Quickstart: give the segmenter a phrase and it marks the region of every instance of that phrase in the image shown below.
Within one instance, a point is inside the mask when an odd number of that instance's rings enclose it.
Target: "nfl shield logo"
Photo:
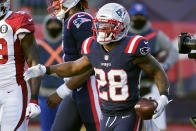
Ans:
[[[104,61],[105,59],[106,61],[109,60],[109,55],[105,55],[104,57]]]

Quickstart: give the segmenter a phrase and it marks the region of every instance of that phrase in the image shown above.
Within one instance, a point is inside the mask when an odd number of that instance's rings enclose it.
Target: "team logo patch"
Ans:
[[[2,25],[0,28],[0,33],[4,34],[7,33],[8,29],[8,26],[6,25]]]
[[[122,17],[126,14],[126,10],[123,8],[120,9],[115,12],[121,17]]]
[[[77,19],[73,21],[74,24],[78,29],[83,23],[91,21],[91,19],[85,18],[77,18]]]
[[[109,60],[109,55],[105,55],[104,57],[104,61],[105,59],[106,61]]]
[[[150,49],[149,47],[142,47],[144,48],[140,48],[140,53],[143,55],[147,55],[145,54],[149,53]]]

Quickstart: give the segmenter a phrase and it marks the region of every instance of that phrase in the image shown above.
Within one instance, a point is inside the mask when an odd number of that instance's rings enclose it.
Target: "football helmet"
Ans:
[[[10,8],[10,0],[2,0],[0,3],[0,17],[4,16],[8,11]]]
[[[49,13],[52,17],[55,17],[56,15],[57,19],[62,20],[65,18],[65,14],[72,8],[77,5],[77,3],[81,0],[49,0],[47,1],[48,3],[48,7],[47,9]]]
[[[93,29],[93,34],[98,42],[101,44],[107,44],[111,42],[119,41],[120,40],[127,35],[130,25],[130,17],[127,11],[122,5],[115,3],[108,3],[99,9],[97,13],[95,18],[93,20],[93,24],[92,31]]]

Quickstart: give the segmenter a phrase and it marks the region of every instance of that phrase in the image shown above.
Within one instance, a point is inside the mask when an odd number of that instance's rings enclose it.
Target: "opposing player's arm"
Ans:
[[[56,74],[60,77],[69,77],[73,76],[78,75],[85,72],[86,71],[88,71],[92,66],[89,60],[88,61],[88,57],[84,55],[84,56],[79,59],[75,61],[67,62],[61,64],[53,65],[50,66],[46,68],[46,74],[51,74],[55,73]]]
[[[38,50],[37,46],[33,33],[27,33],[29,34],[25,34],[24,38],[21,41],[21,46],[23,50],[25,59],[27,64],[28,64],[29,68],[30,67],[34,66],[40,63],[39,53]],[[37,77],[32,79],[28,82],[30,82],[31,92],[31,99],[35,99],[36,100],[38,99],[39,89],[41,82],[41,77]]]
[[[148,77],[152,77],[157,85],[160,93],[161,95],[165,95],[168,96],[168,94],[169,82],[166,74],[161,66],[158,62],[152,55],[148,54],[144,56],[136,57],[133,62],[135,64],[136,64],[150,76]]]

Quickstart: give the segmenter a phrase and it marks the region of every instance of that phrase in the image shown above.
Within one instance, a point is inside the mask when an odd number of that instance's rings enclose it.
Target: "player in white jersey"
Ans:
[[[28,84],[24,81],[23,76],[25,60],[29,67],[30,67],[39,63],[39,56],[35,40],[33,33],[34,33],[34,25],[33,20],[30,16],[23,12],[14,12],[9,10],[10,6],[10,0],[1,0],[0,3],[0,108],[1,112],[0,117],[0,131],[26,131],[27,129],[28,118],[35,116],[40,113],[40,109],[37,100],[37,96],[40,85],[41,78],[35,78],[30,81],[31,93],[31,101],[30,98],[30,87],[28,90]]]

